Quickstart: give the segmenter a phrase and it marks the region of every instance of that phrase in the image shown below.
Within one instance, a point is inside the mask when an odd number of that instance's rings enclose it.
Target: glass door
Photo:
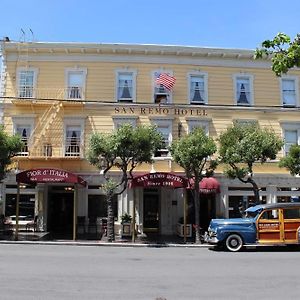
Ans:
[[[154,232],[158,233],[159,231],[159,215],[160,217],[159,210],[159,197],[158,193],[147,193],[145,190],[144,195],[144,216],[143,214],[144,220],[144,225],[143,223],[144,232]]]

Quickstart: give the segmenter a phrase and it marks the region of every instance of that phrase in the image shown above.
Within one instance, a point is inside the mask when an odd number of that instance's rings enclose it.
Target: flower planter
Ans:
[[[184,224],[178,223],[177,226],[177,232],[178,236],[183,237],[184,237]],[[186,237],[191,237],[192,235],[192,224],[186,224]]]
[[[131,236],[132,234],[132,223],[122,223],[121,226],[121,236]]]

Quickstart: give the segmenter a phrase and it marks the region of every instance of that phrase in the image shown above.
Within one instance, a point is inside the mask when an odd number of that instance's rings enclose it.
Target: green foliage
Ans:
[[[288,169],[293,176],[296,175],[300,175],[300,146],[298,145],[292,145],[289,150],[288,155],[280,159],[279,165],[280,167],[284,167]]]
[[[279,76],[288,72],[288,70],[294,67],[300,67],[300,34],[298,34],[292,42],[291,38],[287,35],[283,33],[279,33],[271,40],[266,40],[262,43],[261,48],[257,48],[255,52],[255,58],[258,59],[265,57],[272,56],[272,69],[275,74]]]
[[[132,216],[127,213],[124,213],[121,217],[121,222],[122,224],[127,223],[131,223],[132,219]]]
[[[202,177],[202,173],[206,168],[208,172],[216,168],[217,164],[216,161],[209,161],[210,156],[212,156],[217,150],[216,144],[212,138],[208,137],[201,128],[196,129],[190,134],[178,140],[173,142],[170,148],[170,151],[175,162],[179,164],[185,171],[189,178],[196,176],[200,178]]]
[[[87,158],[90,163],[100,169],[104,169],[104,176],[112,167],[116,167],[123,172],[123,180],[125,180],[130,174],[137,165],[143,163],[152,163],[152,158],[155,152],[163,146],[163,139],[161,135],[154,126],[145,126],[133,127],[129,124],[125,124],[111,134],[94,133],[90,138],[89,149],[87,154]]]
[[[23,142],[21,140],[20,136],[16,135],[11,136],[7,134],[4,130],[3,126],[0,126],[0,180],[1,182],[4,178],[6,173],[12,161],[12,157],[16,156],[21,150],[23,146]]]
[[[242,181],[244,177],[253,176],[253,166],[255,162],[265,163],[268,159],[273,160],[275,159],[277,154],[283,146],[283,140],[275,134],[272,129],[262,128],[256,123],[242,124],[236,122],[232,127],[230,127],[220,135],[219,140],[220,145],[219,152],[221,162],[226,164],[225,174],[233,179],[238,178]]]

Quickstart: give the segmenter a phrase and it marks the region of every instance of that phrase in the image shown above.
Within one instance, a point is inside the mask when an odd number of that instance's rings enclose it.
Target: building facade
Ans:
[[[40,168],[51,168],[63,170],[77,174],[86,181],[87,185],[78,189],[76,214],[81,217],[106,217],[106,204],[101,186],[103,179],[99,171],[88,163],[85,157],[90,135],[96,131],[108,133],[127,122],[135,126],[142,124],[155,124],[164,137],[166,147],[158,151],[152,165],[139,166],[136,174],[162,172],[183,175],[183,170],[173,161],[167,148],[173,141],[187,134],[195,127],[201,127],[214,139],[235,121],[246,122],[257,122],[262,126],[269,126],[285,139],[285,144],[278,158],[286,154],[291,144],[299,143],[300,133],[299,110],[299,69],[291,70],[288,75],[278,78],[272,73],[270,60],[253,60],[253,50],[201,48],[180,46],[107,44],[21,42],[3,41],[0,46],[3,58],[1,108],[2,122],[8,134],[19,133],[25,145],[20,154],[15,160],[13,168],[2,185],[2,210],[7,215],[14,215],[17,190],[16,176],[18,172]],[[133,198],[136,198],[136,220],[140,231],[154,230],[161,234],[175,234],[178,222],[183,215],[184,189],[144,188],[129,189],[115,200],[116,225],[120,224],[120,216],[126,212],[133,214]],[[39,216],[41,230],[56,231],[72,226],[74,186],[66,184],[50,182],[21,187],[21,214]],[[279,161],[269,161],[263,165],[257,164],[254,169],[255,179],[260,188],[260,198],[264,202],[296,201],[299,196],[300,180],[277,166]],[[215,175],[220,184],[220,193],[213,196],[203,196],[203,210],[208,222],[211,217],[230,217],[239,215],[239,206],[249,202],[254,195],[250,186],[225,178],[219,166]],[[169,90],[155,81],[161,74],[167,74],[177,78],[173,89]],[[120,175],[115,171],[114,176]]]

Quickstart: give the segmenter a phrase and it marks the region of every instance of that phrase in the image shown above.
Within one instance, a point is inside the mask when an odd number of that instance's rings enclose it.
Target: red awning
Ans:
[[[202,179],[199,185],[199,188],[200,192],[205,193],[220,193],[220,184],[216,178],[212,177],[206,177]]]
[[[202,193],[207,193],[205,194],[214,193],[220,193],[220,184],[218,180],[216,178],[212,177],[205,177],[200,181],[199,186],[199,191]],[[194,180],[192,179],[190,179],[190,184],[189,188],[192,189],[194,189]]]
[[[59,169],[47,168],[39,168],[35,169],[32,169],[21,172],[16,175],[16,181],[19,183],[26,183],[30,184],[35,183],[78,183],[84,186],[86,186],[86,182],[79,176],[77,175],[64,170]]]
[[[149,173],[135,177],[132,180],[130,184],[130,188],[140,187],[151,188],[157,187],[176,188],[184,188],[188,187],[188,183],[187,179],[181,176],[175,174],[164,172],[157,172],[155,173]]]

